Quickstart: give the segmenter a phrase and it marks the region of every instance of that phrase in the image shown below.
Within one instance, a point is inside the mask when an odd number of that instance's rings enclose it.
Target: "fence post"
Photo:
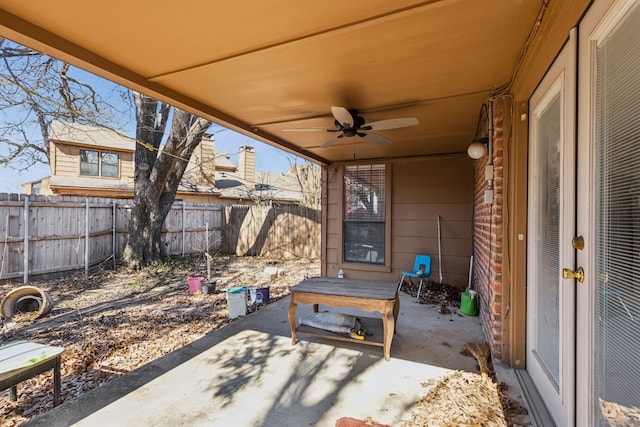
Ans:
[[[185,255],[185,247],[186,241],[185,243],[186,235],[185,237],[186,232],[185,223],[185,202],[183,199],[182,204],[182,248],[181,252],[183,259]]]
[[[88,197],[85,197],[85,252],[84,256],[85,266],[85,276],[88,276],[89,264],[89,201]]]
[[[114,271],[117,270],[116,251],[116,225],[117,227],[116,218],[116,213],[117,211],[116,206],[116,202],[114,199],[112,202],[112,247],[113,265]]]
[[[24,203],[24,233],[23,256],[24,254],[23,263],[24,268],[23,275],[23,282],[24,284],[28,283],[29,277],[29,196],[25,194]]]

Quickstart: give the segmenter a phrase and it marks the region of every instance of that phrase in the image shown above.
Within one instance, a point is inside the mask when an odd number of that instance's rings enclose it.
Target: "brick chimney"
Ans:
[[[238,170],[240,177],[247,181],[252,188],[255,183],[255,154],[254,147],[248,146],[240,146],[239,161],[239,165]]]
[[[197,150],[196,155],[197,168],[196,172],[197,180],[197,184],[203,186],[215,186],[215,162],[214,139],[203,138]]]

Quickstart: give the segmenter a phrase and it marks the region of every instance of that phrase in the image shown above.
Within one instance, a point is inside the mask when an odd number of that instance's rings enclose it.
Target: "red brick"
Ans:
[[[505,118],[508,113],[507,102],[503,99],[494,101],[493,134],[493,160],[494,171],[493,182],[494,198],[492,203],[484,203],[484,192],[489,187],[484,172],[489,160],[488,155],[475,162],[474,177],[474,218],[475,224],[474,235],[474,251],[475,255],[473,277],[480,296],[481,310],[480,320],[484,331],[486,331],[494,357],[501,357],[502,351],[502,317],[503,243],[505,238],[503,234],[503,218],[502,211],[504,203],[505,148]]]

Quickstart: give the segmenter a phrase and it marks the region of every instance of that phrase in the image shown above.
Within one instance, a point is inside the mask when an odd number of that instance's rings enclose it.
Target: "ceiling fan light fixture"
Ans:
[[[381,120],[365,124],[365,119],[359,115],[357,110],[344,108],[345,107],[332,106],[331,110],[334,120],[334,129],[315,128],[283,129],[283,131],[312,131],[335,132],[341,132],[338,136],[330,139],[319,147],[325,148],[337,142],[343,137],[350,138],[357,136],[376,144],[382,145],[391,144],[390,140],[383,136],[368,132],[370,131],[398,129],[419,124],[418,118],[413,117],[397,118]]]

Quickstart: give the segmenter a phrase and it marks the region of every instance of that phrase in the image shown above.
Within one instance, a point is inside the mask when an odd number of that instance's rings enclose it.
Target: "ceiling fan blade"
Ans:
[[[381,130],[401,128],[415,125],[419,124],[418,118],[412,117],[410,118],[399,118],[389,119],[368,123],[362,126],[361,130]]]
[[[301,131],[306,132],[335,132],[339,131],[334,129],[316,128],[292,128],[290,129],[284,129],[281,131],[288,132],[297,132]]]
[[[332,114],[339,123],[348,128],[353,127],[354,123],[354,119],[350,112],[344,107],[340,107],[332,106],[331,109]]]
[[[341,134],[327,141],[323,144],[320,146],[323,148],[329,147],[339,141],[344,135]]]
[[[385,137],[376,134],[370,133],[364,133],[360,134],[361,133],[357,134],[362,137],[366,141],[380,145],[386,145],[391,144],[391,141]]]

